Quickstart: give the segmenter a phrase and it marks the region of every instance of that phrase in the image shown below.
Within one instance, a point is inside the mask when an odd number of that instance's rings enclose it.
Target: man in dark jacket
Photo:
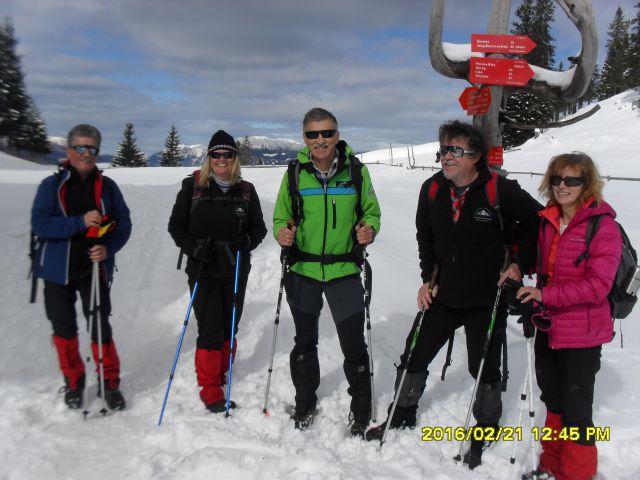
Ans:
[[[415,426],[418,403],[425,388],[430,363],[458,327],[465,326],[469,373],[476,378],[499,284],[503,283],[507,277],[518,281],[535,264],[536,242],[539,220],[537,212],[543,207],[514,181],[491,173],[485,163],[487,149],[480,132],[468,124],[454,121],[441,125],[439,133],[439,158],[442,163],[442,170],[423,183],[420,193],[416,218],[417,235],[422,281],[418,294],[418,307],[427,310],[409,366],[406,359],[416,324],[408,335],[405,351],[400,360],[399,376],[406,365],[407,372],[393,419],[367,433],[369,439],[381,438],[387,425],[395,428]],[[507,308],[501,304],[498,310],[492,337],[473,408],[474,415],[480,428],[497,426],[502,413],[501,394],[501,347],[506,326]],[[482,442],[473,442],[465,458],[471,469],[480,464]],[[429,284],[435,265],[439,265],[439,274],[432,291]],[[513,224],[518,223],[516,247],[511,251]],[[500,203],[492,205],[489,192],[492,187]]]
[[[59,172],[43,180],[37,191],[31,214],[32,229],[40,242],[34,261],[34,276],[44,279],[44,298],[46,314],[53,327],[53,341],[57,351],[60,367],[65,380],[65,404],[72,409],[80,408],[85,384],[85,369],[79,350],[75,305],[77,291],[80,295],[84,316],[94,323],[91,327],[91,347],[97,367],[102,356],[106,404],[111,410],[125,409],[125,401],[119,389],[120,377],[120,363],[109,322],[111,309],[110,290],[116,252],[126,244],[132,230],[129,210],[119,189],[113,180],[103,176],[96,166],[101,139],[101,133],[92,125],[80,124],[70,130],[67,140],[67,159],[61,166]],[[90,311],[92,304],[92,275],[95,262],[100,264],[99,279],[100,310],[96,316]],[[110,222],[113,229],[99,238],[93,236],[104,224]],[[90,243],[87,239],[89,231],[94,238]]]

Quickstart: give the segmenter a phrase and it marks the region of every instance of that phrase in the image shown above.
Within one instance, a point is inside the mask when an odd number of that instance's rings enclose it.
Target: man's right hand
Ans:
[[[297,228],[296,226],[289,225],[286,227],[281,228],[278,234],[277,240],[278,244],[282,247],[288,247],[292,245],[294,241],[295,237],[295,233]]]
[[[102,215],[96,210],[92,210],[86,213],[85,212],[83,219],[84,219],[84,223],[87,228],[94,227],[100,227],[102,220]]]
[[[195,259],[203,263],[211,262],[213,258],[213,254],[212,249],[209,245],[203,244],[199,244],[194,248],[192,255]]]
[[[438,285],[434,285],[433,289],[429,283],[425,283],[420,287],[417,300],[419,309],[428,310],[433,300],[437,294],[438,290]]]

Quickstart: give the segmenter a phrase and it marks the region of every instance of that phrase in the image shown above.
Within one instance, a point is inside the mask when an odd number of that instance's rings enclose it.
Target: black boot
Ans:
[[[404,407],[396,406],[396,407],[393,417],[389,423],[389,418],[382,424],[367,431],[365,437],[366,441],[381,441],[388,424],[390,424],[390,429],[403,429],[408,428],[413,429],[416,425],[416,419],[417,405],[409,407]],[[388,412],[390,413],[392,407],[392,403],[388,408]]]
[[[64,394],[64,401],[69,409],[79,409],[82,404],[82,394],[84,389],[85,383],[85,377],[83,374],[76,383],[76,388],[72,390],[69,386],[69,381],[65,376],[65,385],[63,388]]]
[[[482,464],[481,459],[483,451],[491,442],[483,440],[486,438],[495,438],[497,430],[499,428],[497,424],[485,424],[479,423],[472,429],[480,429],[481,433],[471,435],[470,447],[463,457],[463,463],[468,465],[471,470]]]
[[[109,409],[114,411],[118,411],[122,410],[126,408],[126,402],[119,388],[120,379],[113,381],[105,379],[105,401]],[[97,396],[100,397],[101,395],[101,386],[100,381],[98,376],[98,387]]]
[[[222,399],[222,400],[217,401],[207,406],[206,405],[207,411],[208,410],[213,413],[221,413],[226,412],[226,400]],[[232,399],[229,403],[229,409],[234,409],[236,408],[236,404]]]

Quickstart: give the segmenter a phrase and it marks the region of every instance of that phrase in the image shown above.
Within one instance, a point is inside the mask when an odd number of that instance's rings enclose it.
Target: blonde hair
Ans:
[[[208,188],[209,184],[209,176],[211,172],[211,161],[208,152],[203,161],[200,171],[198,186],[201,188]],[[235,159],[230,171],[230,184],[235,185],[241,181],[241,170],[240,166],[241,160],[239,153],[235,152]]]
[[[538,190],[543,197],[548,199],[552,204],[557,205],[558,203],[553,194],[551,182],[551,176],[555,175],[559,175],[567,168],[571,167],[580,171],[580,176],[585,177],[585,182],[579,200],[582,205],[588,198],[593,197],[598,204],[603,200],[602,192],[604,183],[594,162],[587,154],[580,152],[572,152],[558,155],[552,158]]]

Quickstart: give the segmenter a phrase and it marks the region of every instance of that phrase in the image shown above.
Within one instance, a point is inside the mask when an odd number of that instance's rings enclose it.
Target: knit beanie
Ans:
[[[235,141],[233,137],[223,130],[218,130],[211,138],[208,147],[208,152],[219,150],[227,150],[232,151],[237,153],[237,146]]]

